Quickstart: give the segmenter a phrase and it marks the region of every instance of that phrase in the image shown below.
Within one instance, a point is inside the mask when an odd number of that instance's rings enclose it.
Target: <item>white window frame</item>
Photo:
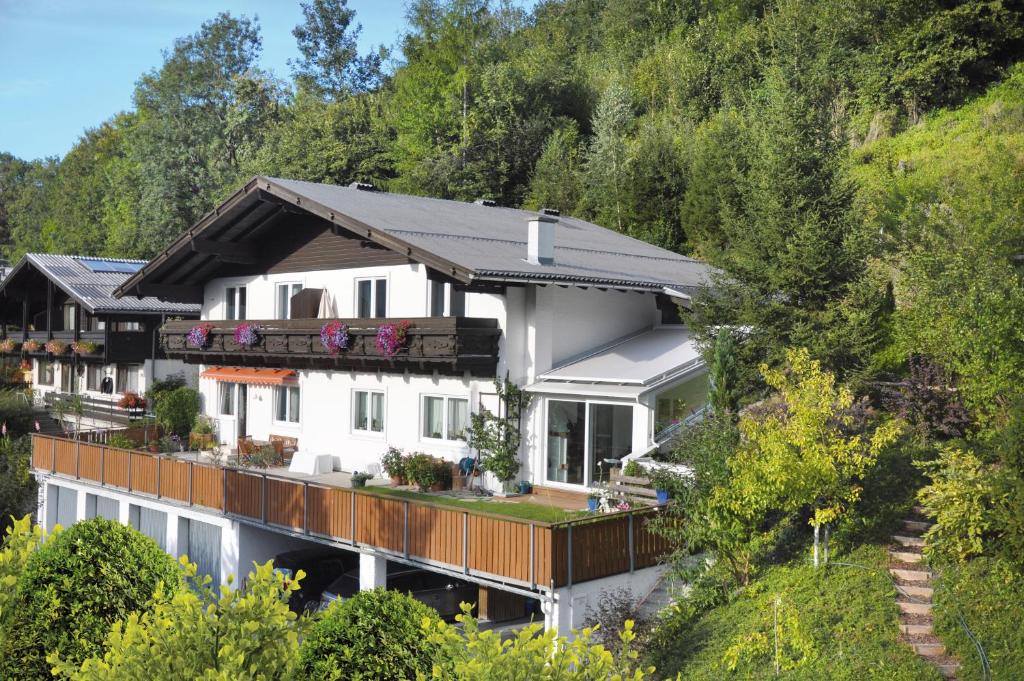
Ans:
[[[435,443],[460,444],[467,445],[467,440],[456,437],[449,437],[449,401],[454,400],[460,400],[466,402],[467,410],[467,430],[470,425],[469,419],[472,413],[470,406],[470,398],[466,396],[431,393],[425,393],[420,395],[419,439],[425,441]],[[426,402],[428,398],[442,399],[442,413],[443,431],[440,438],[424,435],[426,420]]]
[[[366,437],[379,438],[384,438],[387,428],[387,416],[388,406],[387,391],[377,388],[357,388],[352,388],[351,395],[350,422],[350,429],[353,434]],[[370,397],[374,394],[378,394],[382,395],[381,431],[375,431],[370,428],[365,428],[358,427],[356,419],[357,413],[357,393],[367,393],[368,416],[371,426],[373,418],[373,401]]]
[[[248,310],[249,304],[247,286],[245,283],[233,283],[224,285],[224,314],[225,320],[234,321],[245,321],[248,317]],[[239,317],[239,290],[245,290],[246,304],[246,311],[244,317]],[[233,301],[235,312],[233,317],[229,316],[228,312],[230,308],[229,301],[229,291],[233,291],[234,300]]]
[[[233,419],[237,418],[238,408],[238,391],[236,383],[221,381],[217,381],[217,405],[216,409],[218,418],[226,418]],[[222,387],[227,388],[230,392],[230,398],[232,413],[223,413],[223,403],[221,391]]]
[[[287,427],[297,427],[301,425],[302,413],[302,402],[301,387],[297,384],[286,384],[282,385],[274,386],[273,395],[273,421],[275,424]],[[299,405],[298,412],[295,420],[286,419],[282,421],[278,419],[278,409],[282,397],[286,402],[286,418],[291,412],[291,389],[298,391],[298,399]]]
[[[297,286],[299,291],[305,288],[304,282],[293,280],[283,280],[274,282],[274,299],[275,319],[283,320],[291,319],[291,299],[296,293],[291,290]],[[288,306],[287,312],[283,312],[280,308],[279,288],[284,286],[289,287]]]
[[[358,318],[364,318],[359,316],[359,288],[361,283],[366,281],[375,282],[383,280],[385,293],[384,318],[388,317],[390,312],[390,278],[386,275],[360,277],[354,278],[353,291],[354,295],[353,304],[353,317]],[[377,304],[377,286],[371,283],[371,298],[370,305],[371,311],[375,313],[366,318],[380,318],[375,315]]]
[[[596,404],[629,407],[633,409],[633,425],[635,430],[636,407],[640,406],[634,403],[604,399],[583,398],[571,395],[551,395],[545,397],[543,415],[543,443],[539,469],[539,480],[536,484],[575,490],[591,488],[594,484],[592,473],[593,467],[591,445],[591,431],[590,406]],[[556,481],[547,479],[548,457],[548,446],[549,410],[551,401],[583,403],[585,405],[584,416],[584,480],[583,484]]]
[[[453,284],[427,279],[428,284],[426,292],[426,316],[438,316],[433,314],[432,305],[433,301],[432,296],[433,290],[435,286],[440,286],[444,287],[444,308],[440,316],[445,317],[455,316],[452,313],[452,304]],[[468,297],[467,292],[463,291],[463,316],[468,315]]]

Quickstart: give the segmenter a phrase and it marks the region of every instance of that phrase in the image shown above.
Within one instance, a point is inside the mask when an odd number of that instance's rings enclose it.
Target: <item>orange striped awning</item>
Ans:
[[[279,385],[292,384],[298,381],[295,370],[260,368],[221,367],[214,367],[205,370],[201,373],[201,377],[227,382],[251,384],[256,385]]]

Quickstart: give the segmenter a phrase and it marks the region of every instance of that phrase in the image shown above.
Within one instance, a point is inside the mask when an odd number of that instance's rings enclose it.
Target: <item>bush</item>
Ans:
[[[983,648],[989,661],[992,679],[1018,679],[1024,667],[1024,629],[1020,622],[1020,606],[1024,601],[1024,578],[1011,562],[982,556],[964,564],[943,569],[935,594],[935,620],[936,632],[962,664],[956,676],[963,681],[982,681],[981,664],[977,650],[959,621],[961,615]]]
[[[169,433],[183,435],[187,435],[191,430],[200,412],[200,396],[197,390],[183,386],[162,395],[156,403],[155,410],[157,420]]]
[[[6,424],[8,434],[15,437],[29,433],[33,431],[35,417],[30,404],[23,391],[9,389],[0,390],[0,423]]]
[[[0,652],[8,649],[5,638],[10,628],[8,624],[16,610],[13,606],[17,594],[16,585],[30,558],[43,544],[47,536],[45,530],[39,526],[33,524],[31,516],[27,515],[14,521],[12,525],[6,529],[2,549],[0,553]]]
[[[19,518],[35,510],[37,499],[37,483],[31,472],[31,438],[27,434],[15,439],[8,437],[0,437],[0,528],[5,529],[10,526],[13,518]]]
[[[115,623],[107,637],[104,654],[91,657],[79,665],[66,663],[53,656],[50,661],[58,667],[62,677],[83,681],[121,681],[129,679],[224,679],[252,681],[259,679],[289,679],[296,659],[300,632],[304,624],[288,607],[289,596],[300,587],[298,580],[281,580],[270,563],[255,566],[240,590],[216,591],[210,587],[211,577],[197,577],[195,565],[182,558],[183,575],[195,588],[170,591],[159,586],[151,610]]]
[[[6,624],[4,654],[0,660],[0,679],[52,679],[46,657],[55,651],[63,661],[75,664],[102,651],[102,644],[112,624],[146,607],[161,581],[174,591],[179,583],[178,569],[174,560],[149,538],[116,522],[101,519],[78,522],[47,542],[29,558],[25,570],[18,579],[11,618]]]
[[[182,387],[188,386],[183,374],[176,374],[167,377],[166,379],[153,381],[146,393],[146,397],[154,409],[162,397]]]
[[[133,439],[122,433],[115,433],[109,436],[108,446],[123,449],[135,449],[139,447],[139,443]]]
[[[361,592],[352,598],[332,605],[320,620],[313,625],[300,646],[298,678],[313,680],[358,679],[382,681],[416,679],[418,671],[429,676],[438,657],[438,646],[426,640],[423,625],[441,622],[436,612],[408,595],[384,589]]]
[[[381,462],[382,468],[389,477],[401,480],[407,480],[407,476],[406,463],[408,459],[404,454],[402,449],[390,445],[387,451],[382,457]]]

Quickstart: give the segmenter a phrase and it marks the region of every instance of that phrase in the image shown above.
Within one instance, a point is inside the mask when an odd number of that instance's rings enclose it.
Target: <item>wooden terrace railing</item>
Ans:
[[[32,446],[33,466],[36,470],[175,503],[217,511],[240,520],[341,543],[371,547],[407,560],[532,589],[550,589],[655,566],[668,547],[664,539],[650,530],[646,521],[659,510],[648,508],[557,523],[547,523],[381,495],[369,489],[348,489],[245,469],[238,469],[35,433]]]

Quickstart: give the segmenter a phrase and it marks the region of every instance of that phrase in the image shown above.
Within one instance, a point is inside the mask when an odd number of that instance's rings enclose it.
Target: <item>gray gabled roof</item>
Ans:
[[[311,201],[379,230],[414,247],[437,255],[474,274],[476,279],[506,281],[542,281],[631,286],[658,289],[666,286],[687,291],[707,284],[711,268],[706,264],[572,216],[559,216],[555,231],[554,264],[534,265],[526,261],[528,221],[538,214],[531,211],[424,197],[372,191],[349,187],[275,178],[260,178],[259,183],[271,182],[301,198]]]
[[[77,302],[90,314],[125,314],[138,313],[199,315],[200,306],[195,304],[162,301],[154,297],[137,298],[133,297],[117,298],[113,296],[114,290],[130,277],[130,273],[92,271],[83,261],[100,260],[113,263],[121,263],[142,267],[146,261],[95,257],[30,253],[22,258],[0,284],[0,291],[16,280],[20,271],[29,266],[36,269]]]
[[[310,212],[335,228],[390,249],[462,282],[546,283],[638,289],[687,296],[709,283],[713,267],[575,217],[559,216],[555,231],[554,263],[536,266],[526,261],[528,221],[539,214],[531,211],[377,191],[361,188],[257,176],[184,233],[115,292],[120,296],[149,293],[181,299],[199,299],[202,284],[221,270],[217,257],[230,262],[231,248],[242,248],[248,239],[273,232],[281,214]]]

